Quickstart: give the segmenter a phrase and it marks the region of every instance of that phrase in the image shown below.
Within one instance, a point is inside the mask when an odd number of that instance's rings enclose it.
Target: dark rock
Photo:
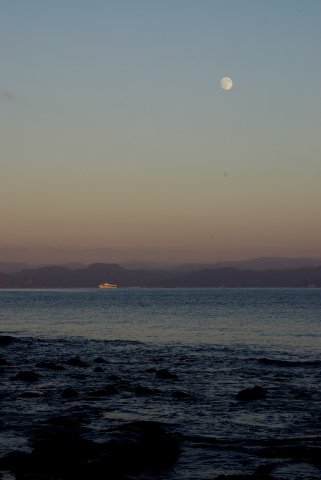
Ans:
[[[244,401],[251,400],[256,400],[265,399],[266,397],[266,393],[267,393],[265,389],[259,386],[255,386],[252,388],[247,388],[243,390],[242,390],[236,395],[236,399]]]
[[[3,357],[0,356],[0,365],[4,366],[2,365],[8,365],[8,364],[7,360]]]
[[[12,336],[6,335],[0,335],[0,346],[6,346],[16,341],[16,338]]]
[[[275,463],[272,463],[268,464],[261,465],[255,470],[255,474],[268,475],[277,467],[277,464]]]
[[[78,357],[73,357],[69,359],[66,363],[67,365],[81,367],[83,368],[88,366],[88,364],[80,359],[80,357],[76,356]]]
[[[66,430],[70,431],[74,431],[78,430],[81,425],[82,424],[84,419],[84,415],[78,414],[73,414],[69,415],[63,415],[51,417],[48,421],[49,424],[56,427],[60,428],[60,427],[65,429]]]
[[[137,395],[145,396],[154,395],[159,393],[157,390],[149,388],[150,387],[146,387],[139,385],[135,387],[134,392]]]
[[[31,472],[32,470],[32,464],[30,454],[20,451],[13,451],[1,458],[0,459],[0,469],[7,470],[14,472],[16,476],[19,475],[20,476],[16,478],[22,478],[19,474]]]
[[[71,480],[102,480],[106,479],[117,480],[128,478],[133,475],[138,476],[151,469],[162,469],[170,467],[177,458],[180,451],[177,440],[167,432],[163,426],[156,422],[134,422],[113,430],[115,438],[108,442],[99,444],[83,438],[74,430],[64,428],[66,418],[61,426],[56,424],[42,432],[37,430],[37,437],[33,443],[33,449],[31,453],[13,452],[0,460],[0,469],[10,470],[18,480],[29,478],[40,478],[41,474],[45,478]]]
[[[253,474],[244,474],[220,475],[213,480],[277,480],[276,478],[268,474],[260,473],[255,473]]]
[[[291,366],[296,363],[286,360],[272,359],[264,357],[263,358],[259,358],[258,361],[260,364],[267,365],[273,365],[282,367]]]
[[[97,453],[97,445],[92,441],[84,439],[74,432],[70,431],[53,429],[55,430],[47,430],[44,436],[36,441],[32,452],[30,458],[33,468],[33,472],[49,473],[54,472],[60,473],[57,478],[61,477],[70,479],[85,478],[82,472],[85,467],[86,463],[91,457]]]
[[[101,363],[105,364],[108,363],[104,358],[99,356],[100,357],[95,358],[94,361],[96,363]]]
[[[70,375],[70,379],[71,378],[79,380],[83,380],[87,378],[87,375],[85,374],[80,373],[77,373]]]
[[[294,398],[300,400],[306,400],[311,398],[311,394],[308,391],[304,390],[299,390],[294,394]]]
[[[156,373],[157,371],[157,369],[153,368],[150,368],[146,369],[146,372],[149,373]]]
[[[112,468],[129,475],[137,475],[147,469],[162,469],[170,467],[176,460],[180,452],[180,450],[177,439],[168,433],[163,425],[157,422],[147,421],[138,421],[123,425],[117,429],[118,439],[109,443],[107,449],[111,455],[112,461]]]
[[[32,371],[21,371],[14,377],[13,377],[14,379],[23,381],[28,382],[34,382],[39,380],[40,376],[36,373]]]
[[[19,480],[55,480],[51,474],[39,473],[29,473],[27,474],[19,475]]]
[[[50,370],[57,371],[65,370],[65,367],[56,364],[52,362],[43,361],[36,364],[36,367]]]
[[[117,383],[117,388],[119,388],[126,391],[131,392],[135,391],[134,390],[134,386],[125,380],[119,380]]]
[[[104,391],[106,391],[108,395],[114,395],[118,393],[118,389],[113,385],[108,385],[104,387]]]
[[[160,363],[164,361],[164,358],[160,357],[153,357],[151,360],[153,361],[151,362]]]
[[[179,390],[175,391],[172,394],[173,397],[179,399],[187,398],[191,398],[194,396],[190,393],[185,391]]]
[[[309,461],[316,465],[321,466],[321,447],[312,447],[304,446],[285,445],[283,446],[274,446],[262,449],[258,454],[265,458],[289,458],[293,459]]]
[[[278,359],[272,359],[264,357],[259,359],[258,358],[258,362],[265,365],[269,365],[281,367],[320,367],[321,363],[321,360],[307,361],[286,360]]]
[[[135,446],[135,459],[138,460],[141,465],[155,467],[166,467],[173,463],[177,458],[180,452],[180,449],[176,438],[170,435],[162,424],[158,422],[148,421],[138,421],[123,425],[118,431],[124,435],[125,442],[134,442]]]
[[[289,378],[284,376],[275,376],[274,379],[275,381],[280,382],[285,382],[289,380]]]
[[[30,391],[26,391],[21,393],[21,397],[26,398],[35,398],[42,397],[42,394],[38,392]]]
[[[118,389],[114,386],[112,385],[108,385],[104,387],[104,388],[92,391],[88,393],[89,396],[94,397],[104,397],[117,394],[118,393]]]
[[[92,371],[99,373],[104,371],[105,370],[101,367],[97,367]]]
[[[78,396],[78,392],[75,389],[71,388],[66,388],[62,391],[61,396],[64,398],[74,398]]]
[[[177,379],[177,375],[173,373],[172,373],[167,369],[161,369],[157,371],[156,372],[156,378],[161,379],[170,379],[174,380]]]

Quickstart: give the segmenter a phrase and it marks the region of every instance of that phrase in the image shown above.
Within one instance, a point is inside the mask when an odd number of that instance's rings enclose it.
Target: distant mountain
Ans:
[[[272,287],[321,287],[321,267],[277,270],[244,270],[233,268],[224,268],[206,269],[186,273],[175,271],[140,269],[132,270],[126,269],[116,264],[94,264],[87,267],[75,270],[69,268],[56,266],[49,266],[36,269],[26,269],[21,272],[7,273],[0,273],[0,288],[82,288],[97,287],[99,283],[108,282],[117,284],[121,287],[165,287],[169,288],[182,287]]]
[[[251,259],[236,261],[226,261],[211,263],[193,263],[174,265],[170,268],[184,272],[189,272],[209,269],[236,268],[242,270],[253,270],[257,271],[270,270],[277,270],[310,267],[316,267],[321,266],[321,258],[308,258],[300,257],[296,258],[278,257],[260,257]]]
[[[49,266],[36,269],[27,269],[22,271],[8,274],[0,273],[0,288],[73,288],[96,287],[101,283],[105,282],[114,283],[124,287],[135,287],[156,286],[159,282],[169,278],[178,273],[154,270],[127,270],[115,264],[93,264],[87,267],[75,270],[64,267],[54,266]]]
[[[253,270],[257,271],[270,270],[279,270],[296,268],[313,267],[321,266],[321,258],[308,258],[300,257],[296,258],[278,257],[262,257],[238,261],[226,261],[211,263],[212,262],[175,264],[166,262],[144,262],[135,260],[119,264],[121,267],[127,270],[146,270],[186,272],[193,272],[203,270],[229,268],[236,268],[242,270]],[[27,263],[17,262],[0,262],[0,272],[5,273],[9,273],[20,272],[27,269],[36,269],[50,267],[62,267],[74,270],[84,269],[89,266],[80,262],[66,263],[57,265],[51,264],[44,264],[32,265]]]
[[[8,273],[17,272],[24,270],[24,269],[33,268],[32,265],[28,264],[29,263],[15,262],[0,262],[0,272],[4,273]]]
[[[248,270],[244,270],[233,268],[211,269],[204,270],[182,274],[164,282],[160,282],[160,286],[171,288],[176,287],[201,287],[258,288],[266,288],[317,287],[321,287],[321,266],[314,268],[308,268],[277,270],[266,270],[262,271]]]
[[[85,264],[77,262],[73,262],[69,263],[66,263],[60,264],[57,266],[68,268],[72,270],[82,269],[87,267],[88,265],[89,264]],[[45,265],[48,266],[56,266],[54,265]],[[44,264],[43,266],[45,266]]]
[[[3,273],[9,273],[20,272],[27,269],[32,269],[32,270],[41,268],[44,267],[55,266],[57,265],[47,264],[40,264],[32,265],[27,263],[19,262],[0,262],[0,272]],[[81,263],[77,263],[75,262],[73,263],[67,263],[59,265],[57,266],[65,267],[71,269],[78,269],[85,268],[87,265]]]

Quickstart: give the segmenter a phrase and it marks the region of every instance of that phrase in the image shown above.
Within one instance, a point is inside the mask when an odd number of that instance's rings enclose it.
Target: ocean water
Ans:
[[[86,437],[98,441],[108,434],[109,429],[136,420],[150,420],[162,422],[180,440],[181,453],[175,464],[161,474],[146,473],[139,478],[198,479],[210,480],[221,474],[252,474],[260,468],[271,468],[276,479],[321,479],[321,465],[312,453],[321,446],[321,291],[317,289],[137,289],[0,290],[0,334],[14,336],[16,341],[0,347],[1,387],[0,456],[16,450],[29,451],[34,431],[54,416],[82,414]],[[241,402],[235,397],[240,390],[258,385],[266,390],[266,398]],[[91,397],[89,393],[107,384],[115,386],[118,393],[107,398]],[[18,378],[17,373],[26,370],[36,372],[40,378],[32,384]],[[64,366],[64,371],[51,371],[36,366],[45,360]],[[65,388],[74,388],[78,397],[65,399],[61,395]],[[176,377],[169,379],[157,378],[159,369],[167,369]],[[68,360],[77,356],[85,363],[81,366],[68,365]],[[104,359],[100,372],[95,370],[97,356]],[[280,449],[276,452],[271,450],[271,445]],[[2,472],[10,478],[11,472]]]

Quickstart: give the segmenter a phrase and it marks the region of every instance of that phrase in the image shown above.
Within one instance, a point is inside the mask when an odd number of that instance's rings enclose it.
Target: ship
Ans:
[[[118,286],[119,285],[108,283],[102,283],[98,285],[100,289],[101,288],[117,288]]]

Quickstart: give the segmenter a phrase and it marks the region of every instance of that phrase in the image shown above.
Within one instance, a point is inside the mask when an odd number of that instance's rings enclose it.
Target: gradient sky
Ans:
[[[321,2],[317,0],[133,0],[0,0],[0,174],[0,261],[121,261],[134,259],[160,261],[212,261],[272,255],[297,256],[321,256]],[[234,86],[228,93],[220,88],[220,79],[226,74],[233,78]]]

